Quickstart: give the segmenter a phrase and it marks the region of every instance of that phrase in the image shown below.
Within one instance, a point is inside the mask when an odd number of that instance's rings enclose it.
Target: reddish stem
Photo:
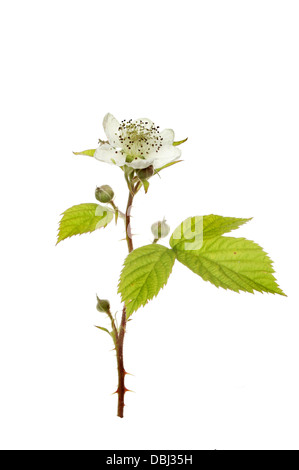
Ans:
[[[118,387],[117,391],[118,395],[118,409],[117,416],[123,419],[124,413],[124,398],[126,390],[125,383],[125,377],[126,373],[124,367],[123,355],[124,335],[125,337],[127,319],[126,314],[126,307],[124,304],[119,332],[116,344],[117,365],[118,369]],[[125,217],[125,221],[126,237],[128,248],[130,254],[133,250],[133,244],[131,231],[130,226],[130,213],[133,200],[134,196],[134,192],[129,192],[129,194]]]
[[[117,353],[118,379],[118,387],[117,391],[118,395],[118,407],[117,416],[123,419],[124,413],[124,398],[126,390],[125,383],[125,375],[126,373],[124,368],[123,353],[123,348],[125,332],[126,324],[126,308],[124,305],[122,316],[120,328],[118,338],[116,351]]]

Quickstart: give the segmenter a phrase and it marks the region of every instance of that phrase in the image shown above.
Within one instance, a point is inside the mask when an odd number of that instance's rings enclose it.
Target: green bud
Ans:
[[[166,222],[164,218],[163,221],[160,221],[155,223],[151,226],[151,230],[156,240],[157,239],[164,238],[169,234],[170,230],[170,228]]]
[[[151,164],[149,167],[137,170],[136,174],[140,180],[146,180],[153,176],[154,172],[154,168]]]
[[[95,191],[95,196],[98,201],[102,203],[108,203],[112,200],[114,196],[114,192],[110,186],[108,185],[104,185],[100,187],[97,187]]]
[[[108,300],[100,299],[99,299],[97,295],[97,307],[96,307],[99,312],[101,312],[108,313],[110,310],[110,304]]]

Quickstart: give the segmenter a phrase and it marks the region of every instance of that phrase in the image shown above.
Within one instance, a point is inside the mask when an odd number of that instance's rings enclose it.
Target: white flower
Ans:
[[[151,120],[145,118],[136,120],[123,121],[119,123],[114,116],[109,113],[104,118],[103,125],[108,141],[107,143],[103,143],[95,150],[94,157],[98,160],[119,166],[128,166],[137,169],[146,168],[151,165],[156,169],[161,167],[168,163],[177,160],[181,154],[180,148],[173,146],[174,138],[174,131],[170,129],[165,129],[161,133]]]

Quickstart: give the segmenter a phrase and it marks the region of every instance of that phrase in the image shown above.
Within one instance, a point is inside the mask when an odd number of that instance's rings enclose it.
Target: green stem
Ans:
[[[112,329],[115,337],[115,346],[116,346],[118,339],[118,331],[113,317],[110,310],[107,313],[108,316],[111,322]]]
[[[125,223],[126,237],[128,248],[129,253],[131,253],[133,250],[133,244],[130,226],[130,216],[131,208],[133,201],[134,196],[135,194],[130,192],[129,195],[128,200],[125,217]]]
[[[113,201],[114,200],[110,201],[110,204],[113,208],[116,214],[117,212],[121,218],[125,220],[126,215],[121,211],[118,208]]]

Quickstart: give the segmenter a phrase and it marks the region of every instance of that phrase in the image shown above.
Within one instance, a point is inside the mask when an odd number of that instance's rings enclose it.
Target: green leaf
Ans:
[[[160,171],[173,165],[183,161],[184,160],[177,160],[172,162],[171,162],[155,170],[154,174],[155,172],[155,174],[160,172]]]
[[[125,261],[123,269],[120,278],[119,287],[118,291],[122,297],[122,301],[126,304],[127,316],[128,317],[141,306],[144,306],[148,301],[158,294],[161,288],[165,286],[172,269],[175,259],[175,253],[171,250],[161,245],[153,244],[141,247],[135,250],[128,255]]]
[[[187,137],[186,139],[179,141],[173,142],[173,145],[176,146],[180,145],[184,143],[189,139]]]
[[[117,338],[116,337],[115,331],[112,330],[110,333],[110,335],[112,338],[115,345],[116,345]]]
[[[74,155],[83,155],[93,157],[96,149],[88,149],[90,150],[86,150],[79,152],[73,152]]]
[[[93,203],[83,204],[74,206],[68,209],[62,214],[63,216],[60,222],[57,244],[63,240],[74,235],[92,232],[97,229],[102,227],[106,227],[108,223],[110,223],[113,218],[113,213],[109,208]]]
[[[117,208],[115,210],[115,214],[114,212],[115,216],[115,224],[117,225],[118,220],[119,216],[119,212]]]
[[[106,332],[111,336],[111,334],[108,329],[104,328],[105,327],[97,326],[95,325],[96,328]]]
[[[186,251],[173,247],[178,260],[205,280],[210,282],[216,286],[232,290],[236,292],[243,291],[253,293],[254,291],[285,295],[279,287],[273,274],[272,261],[259,245],[251,241],[244,238],[222,237],[223,236],[212,239],[208,239],[204,241],[201,249],[196,251]]]
[[[207,216],[200,216],[190,217],[185,220],[176,228],[171,237],[170,242],[170,247],[183,250],[196,250],[201,248],[203,241],[217,237],[225,233],[227,233],[238,228],[242,225],[251,220],[251,219],[224,217],[211,214]]]
[[[143,188],[144,186],[145,193],[147,193],[149,188],[149,184],[148,180],[142,180]]]

